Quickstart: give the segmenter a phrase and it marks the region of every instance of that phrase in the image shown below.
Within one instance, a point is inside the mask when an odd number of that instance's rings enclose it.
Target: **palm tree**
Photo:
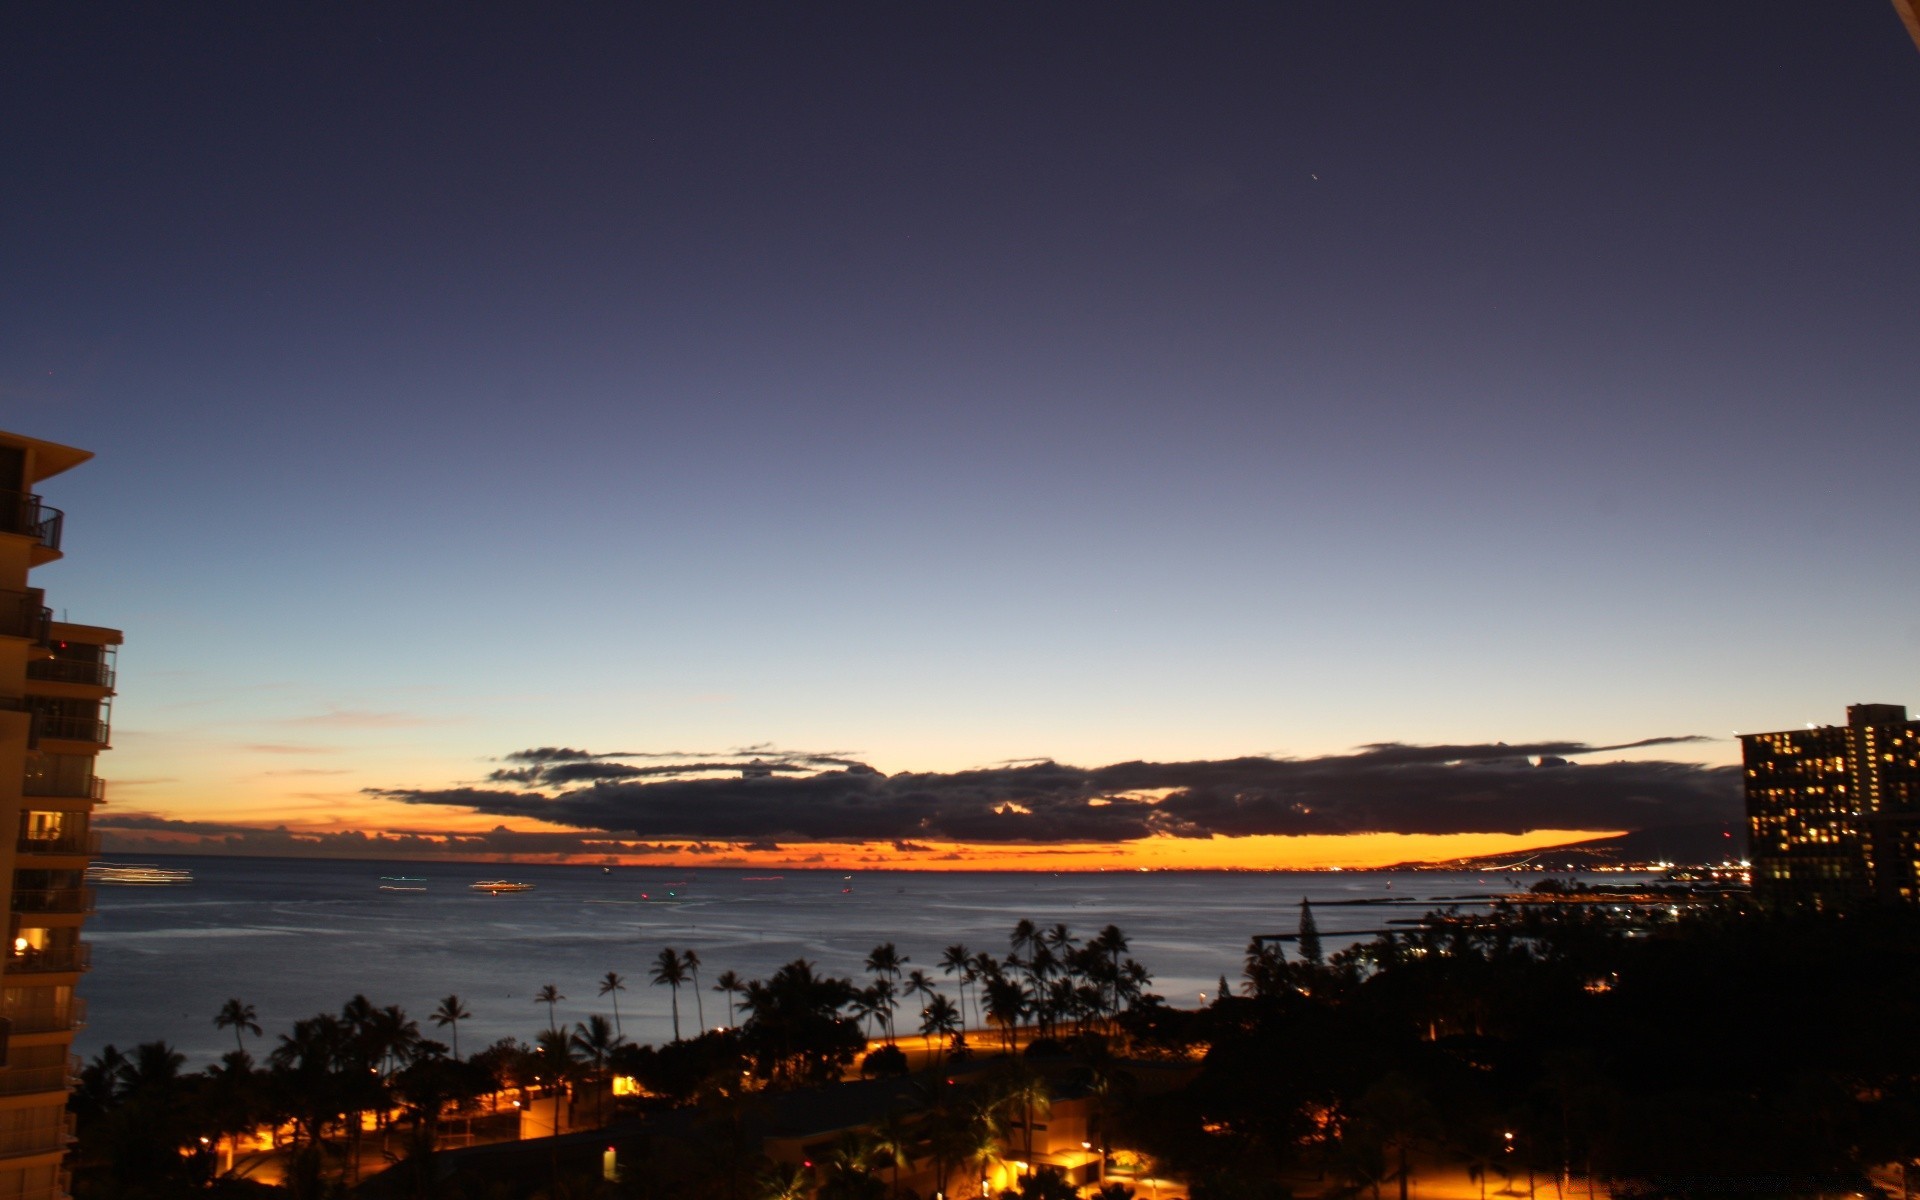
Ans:
[[[376,1011],[368,1022],[365,1035],[368,1055],[377,1058],[382,1076],[389,1073],[390,1067],[409,1057],[421,1040],[417,1023],[408,1018],[400,1006],[387,1006]]]
[[[925,972],[917,968],[908,973],[907,980],[902,990],[907,997],[920,996],[924,1001],[938,994],[937,986]],[[927,1006],[923,1003],[921,1013],[923,1017]]]
[[[884,1023],[887,1042],[891,1044],[894,1038],[894,1026],[893,1015],[897,1006],[897,993],[893,980],[884,976],[875,979],[865,993],[868,1002]]]
[[[733,970],[727,970],[719,976],[712,990],[726,994],[728,998],[728,1027],[733,1027],[735,1023],[734,1014],[734,1001],[736,996],[745,992],[746,985]]]
[[[624,979],[615,972],[609,971],[599,984],[598,994],[604,996],[611,995],[614,1018],[615,1033],[623,1033],[618,1006],[618,994],[624,990]]]
[[[1027,1006],[1027,992],[1018,980],[1002,975],[994,975],[984,981],[987,1020],[1001,1027],[1005,1047],[1010,1051],[1014,1043],[1014,1033]]]
[[[243,1003],[239,998],[230,998],[223,1005],[213,1021],[217,1028],[231,1028],[235,1030],[237,1047],[244,1052],[243,1033],[250,1033],[260,1037],[264,1032],[256,1020],[257,1014],[254,1005]]]
[[[460,1020],[471,1018],[471,1013],[456,994],[451,994],[442,999],[437,1009],[431,1014],[430,1019],[439,1027],[444,1028],[451,1027],[454,1058],[459,1061],[460,1056],[458,1044],[458,1024]]]
[[[705,1032],[703,1001],[700,988],[699,969],[701,962],[696,950],[690,948],[681,955],[681,964],[690,974],[696,1001],[696,1013],[699,1030]]]
[[[1036,1116],[1045,1116],[1050,1108],[1051,1092],[1044,1077],[1023,1061],[1016,1060],[999,1082],[996,1107],[1010,1116],[1017,1111],[1023,1118],[1024,1159],[1027,1164],[1025,1174],[1032,1174],[1034,1125]]]
[[[759,1200],[803,1200],[812,1192],[812,1173],[810,1169],[786,1163],[774,1162],[764,1169],[756,1181]]]
[[[936,993],[924,1009],[921,1030],[931,1045],[931,1038],[936,1034],[950,1037],[960,1031],[962,1023],[953,1002],[943,995]]]
[[[1089,947],[1106,956],[1110,965],[1106,982],[1110,988],[1111,993],[1108,1003],[1109,1013],[1117,1019],[1121,988],[1121,956],[1129,951],[1128,938],[1116,924],[1110,924],[1103,928]]]
[[[876,979],[900,979],[900,968],[913,961],[894,947],[890,940],[875,946],[874,951],[866,957],[866,970],[873,972]]]
[[[917,1137],[915,1132],[907,1123],[897,1108],[888,1110],[873,1127],[871,1133],[871,1152],[877,1158],[884,1159],[891,1168],[892,1178],[891,1194],[897,1199],[900,1195],[900,1178],[903,1167],[910,1165]]]
[[[651,983],[656,986],[669,986],[672,990],[672,1007],[673,1041],[681,1040],[678,1019],[677,997],[678,989],[688,980],[682,959],[670,946],[661,949],[650,974]]]
[[[1011,956],[1018,958],[1023,952],[1029,952],[1039,943],[1040,935],[1038,928],[1032,920],[1024,918],[1017,922],[1010,935]]]
[[[565,1000],[565,996],[560,994],[554,984],[548,982],[534,998],[535,1003],[544,1003],[549,1007],[550,1023],[550,1032],[557,1032],[556,1006],[558,1002]]]
[[[179,1073],[187,1059],[164,1041],[154,1041],[137,1045],[132,1058],[123,1061],[120,1067],[121,1080],[127,1092],[164,1092],[180,1081]]]
[[[593,1013],[586,1023],[578,1024],[570,1042],[571,1049],[586,1055],[591,1063],[595,1094],[596,1122],[600,1120],[605,1092],[603,1076],[605,1065],[612,1053],[624,1045],[625,1039],[601,1016]]]
[[[856,1022],[864,1033],[877,1033],[880,1026],[878,1019],[881,1012],[879,995],[873,986],[865,989],[854,989],[848,1001],[848,1005]]]
[[[970,952],[964,944],[957,943],[947,947],[943,953],[940,964],[942,971],[951,977],[957,977],[957,985],[960,998],[960,1017],[964,1027],[966,1015],[967,986],[974,977]]]

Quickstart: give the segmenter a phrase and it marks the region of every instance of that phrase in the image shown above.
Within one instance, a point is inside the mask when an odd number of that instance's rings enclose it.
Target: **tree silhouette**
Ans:
[[[558,992],[554,984],[548,983],[535,995],[534,1003],[544,1003],[549,1007],[550,1027],[550,1032],[557,1032],[557,1022],[556,1009],[557,1003],[567,998]]]
[[[1301,912],[1298,931],[1298,947],[1302,960],[1314,966],[1320,966],[1324,961],[1321,940],[1309,900],[1303,897],[1300,906]]]
[[[254,1005],[243,1003],[239,998],[230,998],[224,1003],[213,1021],[217,1028],[234,1028],[237,1048],[244,1052],[243,1033],[250,1033],[260,1037],[264,1032],[256,1020],[257,1014]]]
[[[673,1040],[678,1043],[681,1039],[678,1017],[677,996],[679,988],[687,981],[687,974],[681,956],[669,946],[661,949],[650,972],[650,979],[654,986],[669,986],[672,990],[672,1016]]]
[[[439,1028],[451,1028],[454,1058],[459,1061],[458,1032],[458,1021],[471,1018],[471,1013],[457,994],[449,994],[440,1001],[439,1005],[429,1017]]]
[[[971,953],[964,944],[956,943],[947,947],[943,953],[940,965],[943,973],[956,978],[960,1002],[959,1010],[961,1022],[964,1027],[966,1016],[967,988],[976,975],[973,969]]]
[[[734,971],[728,969],[719,976],[712,990],[726,994],[728,998],[728,1024],[730,1028],[735,1026],[734,1006],[735,998],[746,991],[746,985]]]
[[[613,1010],[615,1032],[623,1034],[618,1004],[618,994],[625,989],[624,978],[615,972],[609,971],[600,982],[598,990],[599,995],[612,997],[611,1001]]]
[[[696,950],[690,948],[682,953],[680,961],[683,967],[690,975],[696,1001],[696,1017],[699,1030],[705,1032],[703,1000],[701,993],[699,971],[701,961]]]

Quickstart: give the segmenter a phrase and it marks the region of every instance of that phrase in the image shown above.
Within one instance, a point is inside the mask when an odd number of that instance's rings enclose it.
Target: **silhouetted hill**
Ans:
[[[1457,866],[1468,869],[1497,869],[1530,865],[1557,870],[1574,870],[1662,862],[1683,866],[1699,866],[1742,861],[1748,856],[1745,822],[1733,821],[1668,826],[1630,832],[1616,837],[1442,863],[1405,864],[1409,866]]]

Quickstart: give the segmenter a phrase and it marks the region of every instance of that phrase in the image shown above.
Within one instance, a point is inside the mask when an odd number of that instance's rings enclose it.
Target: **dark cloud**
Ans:
[[[1671,736],[1607,747],[1568,741],[1427,746],[1382,742],[1349,754],[1307,759],[1259,757],[1165,763],[1135,761],[1087,769],[1039,759],[956,772],[883,774],[864,764],[832,755],[836,769],[750,778],[685,778],[744,764],[707,762],[639,769],[630,775],[540,776],[546,790],[368,789],[375,794],[413,804],[463,806],[494,815],[630,836],[735,843],[767,841],[1044,843],[1126,840],[1156,835],[1185,837],[1373,833],[1525,833],[1542,829],[1626,829],[1727,819],[1740,813],[1737,769],[1658,760],[1573,764],[1573,757],[1701,741]],[[614,756],[550,748],[507,756],[518,761],[599,762]]]
[[[439,858],[497,858],[518,855],[616,857],[714,852],[712,847],[698,849],[681,843],[655,843],[587,833],[520,831],[500,827],[481,833],[452,833],[421,831],[303,831],[281,826],[268,828],[232,823],[180,820],[147,814],[101,814],[94,824],[102,832],[105,851],[120,854],[148,851],[178,851],[189,846],[197,853],[320,856],[427,860]]]

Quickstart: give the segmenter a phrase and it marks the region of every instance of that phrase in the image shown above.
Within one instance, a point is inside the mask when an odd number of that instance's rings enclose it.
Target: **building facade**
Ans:
[[[1807,904],[1824,908],[1864,902],[1920,905],[1920,721],[1909,721],[1904,705],[1862,704],[1849,706],[1847,724],[1741,736],[1755,894],[1773,904]]]
[[[59,1200],[67,1194],[63,1160],[72,1136],[66,1096],[76,1067],[70,1044],[85,1015],[76,991],[89,959],[81,928],[92,906],[85,873],[96,846],[89,828],[91,810],[102,797],[94,759],[109,743],[108,709],[114,692],[114,652],[122,637],[117,630],[55,621],[42,590],[29,584],[32,571],[62,558],[63,515],[35,495],[37,484],[89,459],[86,452],[0,431],[0,809],[0,878],[8,921],[7,945],[0,955],[0,1200]]]

